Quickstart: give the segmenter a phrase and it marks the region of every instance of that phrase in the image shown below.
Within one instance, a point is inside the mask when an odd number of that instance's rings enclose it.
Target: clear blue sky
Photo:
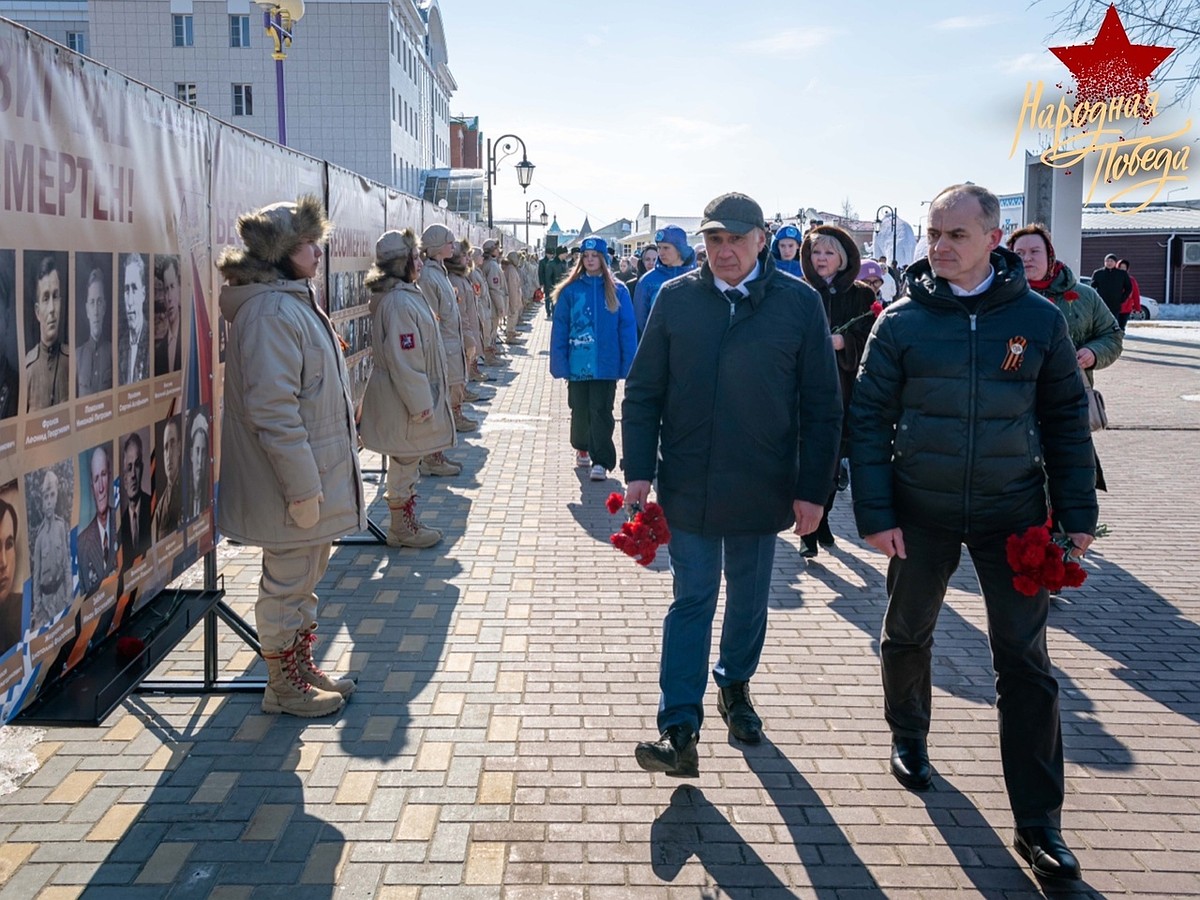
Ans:
[[[524,138],[536,169],[532,187],[522,196],[509,160],[500,167],[495,206],[498,218],[524,218],[525,200],[541,198],[565,228],[577,228],[586,212],[593,226],[635,215],[644,202],[660,215],[698,215],[709,198],[728,190],[743,190],[760,201],[768,217],[806,207],[837,211],[847,197],[862,218],[872,218],[879,204],[892,204],[915,228],[926,201],[945,185],[968,179],[1002,193],[1023,190],[1022,149],[1038,149],[1036,133],[1025,130],[1017,154],[1008,158],[1027,82],[1041,80],[1057,99],[1056,82],[1071,86],[1069,73],[1046,46],[1070,41],[1051,35],[1056,1],[1029,7],[1023,1],[973,5],[936,0],[898,4],[845,0],[837,3],[615,2],[582,5],[537,0],[508,4],[442,2],[450,68],[460,88],[450,102],[453,114],[478,115],[486,137],[514,132]],[[1200,121],[1186,134],[1193,151],[1187,190],[1173,192],[1172,198],[1199,200]],[[1195,110],[1173,110],[1149,127],[1154,134],[1180,128]]]

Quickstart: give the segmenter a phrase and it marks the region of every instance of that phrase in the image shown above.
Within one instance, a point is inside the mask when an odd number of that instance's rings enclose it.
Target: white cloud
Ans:
[[[1005,75],[1030,76],[1042,77],[1052,75],[1068,76],[1067,72],[1058,59],[1047,50],[1035,53],[1027,53],[1007,59],[1002,59],[996,64],[996,68]]]
[[[739,51],[769,55],[789,55],[821,46],[829,42],[837,33],[835,29],[824,27],[814,27],[810,28],[794,28],[784,29],[768,36],[740,43],[737,47]]]

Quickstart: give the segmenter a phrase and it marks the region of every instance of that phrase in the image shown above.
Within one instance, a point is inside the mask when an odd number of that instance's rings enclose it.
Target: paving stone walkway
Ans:
[[[98,729],[10,727],[3,745],[33,738],[37,770],[0,800],[0,900],[91,898],[376,898],[384,900],[451,898],[721,898],[1032,897],[1042,891],[1010,847],[1011,829],[998,758],[993,689],[980,599],[969,563],[957,573],[936,634],[932,746],[937,789],[920,796],[901,789],[887,772],[877,653],[884,599],[883,560],[853,535],[847,496],[833,511],[837,546],[806,565],[791,534],[779,537],[767,648],[754,686],[769,740],[752,749],[728,742],[711,693],[697,781],[684,784],[642,772],[632,760],[633,743],[654,733],[659,627],[670,595],[665,556],[644,571],[607,545],[616,523],[602,503],[619,482],[593,483],[571,465],[564,386],[546,375],[549,323],[540,316],[477,412],[484,425],[451,454],[465,463],[463,476],[421,482],[423,516],[448,535],[439,549],[339,546],[323,583],[319,654],[328,668],[360,671],[359,689],[339,717],[311,722],[263,715],[254,696],[134,697]],[[1101,516],[1113,531],[1090,552],[1089,581],[1053,608],[1050,641],[1062,688],[1068,786],[1064,825],[1087,876],[1072,896],[1200,896],[1200,571],[1194,538],[1200,529],[1200,402],[1200,354],[1196,335],[1147,324],[1131,328],[1125,357],[1099,377],[1114,427],[1097,439],[1110,486]],[[219,565],[231,605],[250,616],[259,567],[254,549],[224,546]],[[199,630],[169,658],[160,674],[199,675],[202,651]],[[263,671],[253,654],[226,632],[220,646],[225,674]],[[372,482],[373,516],[387,524],[380,488]]]

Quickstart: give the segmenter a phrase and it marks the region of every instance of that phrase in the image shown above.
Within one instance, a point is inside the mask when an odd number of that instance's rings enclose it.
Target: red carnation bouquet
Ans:
[[[1080,587],[1086,580],[1087,574],[1078,563],[1068,556],[1074,545],[1065,533],[1053,534],[1045,525],[1028,527],[1021,535],[1010,535],[1006,542],[1006,558],[1015,574],[1013,580],[1013,587],[1023,595],[1033,597],[1044,587],[1054,594],[1066,587]]]
[[[610,541],[614,547],[632,558],[641,565],[647,566],[654,561],[658,547],[670,542],[670,533],[664,513],[660,505],[654,502],[647,502],[644,508],[633,507],[633,514],[621,527],[619,531],[610,536]],[[615,514],[625,506],[624,496],[617,492],[612,492],[605,503],[610,514]]]

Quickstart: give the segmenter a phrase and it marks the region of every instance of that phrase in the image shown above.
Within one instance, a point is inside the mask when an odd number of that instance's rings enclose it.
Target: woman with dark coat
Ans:
[[[872,306],[877,298],[869,286],[856,281],[862,259],[851,235],[837,226],[821,225],[810,230],[804,239],[800,254],[804,279],[820,294],[830,326],[838,367],[844,414],[841,447],[841,459],[848,457],[848,410],[855,380],[867,338],[871,331],[874,319]],[[825,514],[816,532],[803,536],[802,557],[813,558],[818,555],[818,544],[831,548],[835,541],[827,521],[837,493],[835,488],[825,504]]]

